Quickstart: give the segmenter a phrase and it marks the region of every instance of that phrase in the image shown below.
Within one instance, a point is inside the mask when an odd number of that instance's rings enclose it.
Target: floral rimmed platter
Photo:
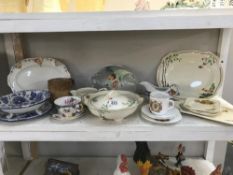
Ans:
[[[12,93],[8,95],[3,95],[5,96],[0,97],[0,109],[5,112],[12,113],[24,113],[35,110],[42,106],[46,100],[47,100],[50,98],[50,94],[48,91],[42,90],[28,90],[26,91],[20,91]]]
[[[8,84],[11,89],[13,92],[23,90],[42,89],[40,90],[47,89],[48,89],[47,85],[47,81],[50,79],[57,78],[69,78],[71,77],[66,66],[64,64],[57,60],[53,58],[44,58],[41,57],[37,58],[28,58],[21,61],[17,63],[12,67],[10,72],[8,76]]]
[[[174,84],[178,87],[179,91],[178,97],[185,98],[189,97],[202,98],[206,98],[215,95],[222,82],[222,69],[220,63],[219,64],[220,59],[214,54],[210,52],[206,52],[191,50],[186,50],[184,51],[174,52],[170,53],[164,57],[163,57],[161,62],[157,70],[157,82],[159,86],[163,87],[167,87]]]
[[[158,124],[163,124],[167,125],[170,124],[174,124],[182,120],[182,116],[178,109],[173,107],[171,115],[170,113],[169,116],[170,114],[170,119],[155,119],[149,110],[149,109],[148,105],[144,105],[141,109],[141,117],[146,120],[153,123]]]
[[[0,121],[7,122],[17,122],[30,120],[35,119],[41,117],[47,113],[52,109],[53,105],[49,102],[48,101],[46,102],[38,109],[37,110],[26,113],[20,114],[12,114],[1,111],[0,112]]]
[[[86,96],[84,96],[84,102],[87,106],[91,113],[98,117],[102,119],[106,119],[110,120],[119,121],[123,120],[126,117],[130,115],[136,111],[139,105],[143,102],[143,98],[136,94],[128,91],[111,90],[109,91],[101,91],[94,94],[90,94]]]

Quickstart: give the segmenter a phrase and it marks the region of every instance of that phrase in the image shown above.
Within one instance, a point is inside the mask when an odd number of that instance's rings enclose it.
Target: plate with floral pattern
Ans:
[[[42,117],[43,116],[51,110],[53,106],[49,101],[46,101],[41,107],[36,110],[30,112],[18,114],[7,113],[2,111],[0,111],[0,121],[7,122],[17,122],[30,120]]]
[[[64,64],[57,60],[53,58],[44,58],[40,57],[38,58],[28,58],[21,61],[17,63],[12,67],[10,72],[8,76],[8,84],[10,88],[11,88],[13,92],[23,90],[30,90],[39,89],[41,90],[48,89],[47,85],[47,81],[50,79],[57,78],[69,78],[71,77],[66,66]]]
[[[222,79],[222,69],[220,63],[220,59],[214,54],[210,52],[194,51],[190,51],[186,50],[186,51],[173,52],[168,54],[164,57],[163,57],[161,62],[157,70],[157,82],[160,87],[168,87],[172,85],[176,85],[178,87],[179,91],[178,97],[185,98],[190,97],[201,98],[205,98],[210,97],[216,94],[218,89],[221,85]]]

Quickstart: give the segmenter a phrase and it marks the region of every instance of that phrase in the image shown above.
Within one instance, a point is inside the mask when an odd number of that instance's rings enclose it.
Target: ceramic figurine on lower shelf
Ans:
[[[149,148],[147,142],[136,142],[136,150],[135,150],[133,158],[135,162],[136,163],[138,168],[139,168],[141,175],[148,175],[151,167],[152,167],[151,158],[151,153]]]
[[[182,154],[185,152],[185,148],[181,143],[178,147],[178,154],[176,155],[176,159],[177,161],[175,165],[178,167],[182,165],[182,161],[186,160],[185,159],[184,155]]]
[[[128,169],[128,160],[126,156],[126,155],[121,154],[121,155],[118,156],[117,162],[117,166],[116,170],[115,170],[113,175],[131,175]]]
[[[223,166],[219,165],[216,167],[216,169],[209,175],[222,175],[221,171],[221,167]]]

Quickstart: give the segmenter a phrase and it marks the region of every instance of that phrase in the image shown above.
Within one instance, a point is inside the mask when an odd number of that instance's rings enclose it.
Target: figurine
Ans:
[[[186,160],[185,159],[184,155],[182,154],[185,152],[185,148],[181,143],[178,147],[178,154],[176,155],[176,159],[177,161],[175,165],[177,166],[177,167],[182,165],[182,161]]]
[[[216,169],[209,175],[222,175],[221,170],[221,164],[216,167]]]
[[[123,155],[119,155],[117,161],[117,166],[116,170],[115,170],[113,175],[131,175],[128,169],[128,161],[126,156],[122,154]]]
[[[149,171],[152,166],[151,159],[151,155],[150,150],[148,146],[147,142],[136,142],[136,150],[135,150],[133,158],[139,169],[141,173],[141,175],[148,175],[149,173]]]

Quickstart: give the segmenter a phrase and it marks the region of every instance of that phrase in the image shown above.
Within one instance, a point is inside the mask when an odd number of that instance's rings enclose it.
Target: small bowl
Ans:
[[[50,98],[50,94],[48,91],[42,90],[23,90],[25,91],[20,91],[16,92],[0,97],[0,109],[5,112],[10,113],[25,113],[36,110],[43,105],[45,101],[46,101]]]

